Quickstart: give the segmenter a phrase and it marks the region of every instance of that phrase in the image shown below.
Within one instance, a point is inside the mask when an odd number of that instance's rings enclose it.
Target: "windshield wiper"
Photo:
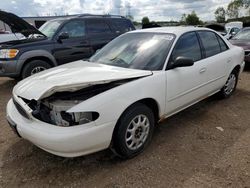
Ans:
[[[128,64],[122,59],[118,57],[113,58],[108,60],[118,65],[125,65],[125,67],[128,67]]]

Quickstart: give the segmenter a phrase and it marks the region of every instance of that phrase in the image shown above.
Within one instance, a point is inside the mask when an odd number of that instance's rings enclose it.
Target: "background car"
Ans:
[[[53,154],[66,157],[74,157],[91,153],[111,147],[120,156],[126,158],[134,157],[144,150],[151,140],[156,123],[218,92],[221,97],[226,98],[230,97],[236,89],[238,78],[244,67],[244,52],[242,48],[232,45],[223,37],[212,30],[192,27],[173,27],[165,28],[157,28],[133,31],[120,36],[111,42],[90,58],[89,62],[78,61],[51,69],[32,76],[18,83],[13,90],[13,97],[7,105],[7,118],[10,125],[20,136],[30,141],[39,147]]]
[[[242,29],[239,33],[230,40],[230,42],[234,45],[242,47],[245,51],[245,61],[247,66],[249,66],[250,64],[250,27],[245,27],[247,28]]]
[[[0,45],[0,76],[6,76],[14,78],[25,78],[31,75],[52,67],[81,59],[88,58],[114,38],[124,33],[135,29],[131,21],[121,16],[103,15],[82,15],[66,18],[52,20],[47,22],[38,30],[20,18],[10,13],[0,11],[0,19],[10,26],[12,30],[22,33],[27,39],[23,40],[19,40],[2,43]]]
[[[235,22],[230,22],[225,24],[226,33],[224,35],[225,38],[230,39],[238,33],[243,27],[243,22],[237,21]]]

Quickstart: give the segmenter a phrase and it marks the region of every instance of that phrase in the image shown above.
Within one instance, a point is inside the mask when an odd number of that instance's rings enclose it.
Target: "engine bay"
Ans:
[[[82,89],[72,92],[68,91],[58,92],[53,93],[52,95],[46,98],[39,100],[29,100],[22,98],[25,103],[33,110],[32,115],[39,120],[51,124],[58,126],[66,127],[70,126],[79,125],[91,122],[96,120],[99,116],[99,112],[88,112],[68,113],[67,111],[74,106],[75,106],[86,100],[106,91],[135,79],[135,78],[131,79],[127,79],[123,80],[115,81],[108,83],[95,85],[91,85]]]

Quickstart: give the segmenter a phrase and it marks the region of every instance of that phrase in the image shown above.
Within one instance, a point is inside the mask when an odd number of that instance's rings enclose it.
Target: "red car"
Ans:
[[[249,66],[250,62],[250,27],[245,27],[247,28],[244,28],[236,35],[229,41],[234,45],[242,47],[245,51],[245,59],[246,65],[248,64]]]

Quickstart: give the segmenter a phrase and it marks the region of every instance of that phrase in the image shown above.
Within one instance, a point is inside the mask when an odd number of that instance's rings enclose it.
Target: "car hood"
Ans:
[[[11,29],[13,33],[20,33],[24,35],[25,37],[29,37],[29,35],[34,34],[39,34],[44,36],[46,36],[37,29],[33,26],[14,14],[8,12],[2,11],[0,11],[0,20],[8,25]]]
[[[250,40],[239,40],[233,39],[235,40],[230,40],[231,44],[241,47],[245,50],[250,50]]]
[[[56,67],[46,71],[39,73],[28,78],[20,82],[14,87],[13,92],[14,95],[30,100],[37,100],[42,99],[51,95],[57,92],[67,91],[71,91],[71,92],[91,86],[100,84],[109,83],[115,81],[133,78],[137,78],[152,75],[152,71],[131,69],[105,65],[96,63],[92,63],[84,61],[78,61],[61,66]]]
[[[32,43],[37,43],[41,44],[39,43],[43,41],[48,41],[48,38],[26,38],[28,39],[14,40],[9,40],[4,42],[0,42],[0,48],[10,48],[14,46],[18,47],[16,48],[23,47],[23,45],[27,45],[25,44],[30,45]],[[18,45],[20,46],[15,46]]]

